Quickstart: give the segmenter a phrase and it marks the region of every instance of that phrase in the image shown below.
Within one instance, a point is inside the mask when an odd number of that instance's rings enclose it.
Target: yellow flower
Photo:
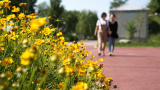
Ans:
[[[2,47],[0,47],[0,52],[3,52],[1,51],[6,50]]]
[[[71,63],[67,60],[69,59],[64,59],[66,60],[63,60],[62,64],[65,65],[69,65]]]
[[[42,26],[46,24],[47,24],[46,19],[46,17],[42,17],[44,18],[38,18],[38,19],[40,26]]]
[[[11,37],[12,40],[16,40],[19,36],[20,35],[15,35]]]
[[[16,40],[19,36],[20,35],[16,35],[15,32],[11,32],[10,38],[13,40]]]
[[[12,15],[8,15],[6,19],[7,21],[11,21],[10,20],[15,18],[16,17],[15,14],[10,14]]]
[[[12,21],[10,24],[11,26],[15,25]],[[17,27],[16,26],[16,28],[17,28]]]
[[[61,82],[58,86],[59,89],[62,89],[64,85],[64,82]]]
[[[98,73],[102,73],[102,69],[98,69],[97,72]]]
[[[68,66],[65,67],[65,72],[67,73],[71,73],[72,76],[74,72],[73,68],[72,68]]]
[[[57,37],[58,36],[62,35],[62,32],[58,32],[60,33],[57,33]]]
[[[47,88],[43,89],[46,90],[50,90]]]
[[[106,77],[104,74],[100,74],[100,72],[97,76],[99,79],[100,77],[102,81],[104,81]]]
[[[3,10],[1,10],[0,13],[1,16],[3,14]]]
[[[37,45],[42,45],[40,44],[44,43],[44,40],[38,39],[35,41],[36,46]]]
[[[99,61],[102,62],[103,60],[104,59],[100,58]]]
[[[105,78],[104,81],[105,85],[108,85],[112,80],[112,78],[110,76],[109,78]]]
[[[6,74],[10,77],[12,78],[13,76],[11,71],[6,71]]]
[[[46,37],[48,35],[52,32],[51,29],[47,27],[45,28],[44,29],[42,32]]]
[[[2,66],[10,66],[13,62],[12,58],[6,58],[2,60],[1,65]]]
[[[35,55],[32,53],[28,50],[27,50],[24,52],[23,53],[20,57],[20,58],[25,60],[29,60]]]
[[[25,16],[30,19],[36,19],[36,16],[30,15]]]
[[[81,42],[80,41],[80,46],[83,47],[85,46],[85,44]]]
[[[39,28],[47,23],[46,20],[46,18],[40,18],[36,19],[33,19],[31,23],[31,27],[32,29],[36,29]]]
[[[23,65],[25,65],[25,66],[30,64],[30,60],[28,60],[22,59],[20,63]]]
[[[3,0],[0,1],[0,6],[3,7],[7,7],[8,9],[9,5],[9,3],[12,1],[6,0],[1,1]]]
[[[96,56],[92,55],[91,55],[92,58]]]
[[[93,53],[90,51],[88,51],[88,53]]]
[[[78,75],[82,76],[86,76],[86,70],[81,70],[81,68],[78,72]]]
[[[34,59],[34,53],[32,53],[28,48],[25,52],[24,51],[20,57],[21,59],[21,64],[26,66],[27,65],[31,64],[30,63],[30,60]]]
[[[62,37],[64,36],[60,37],[60,40],[64,41],[64,37]]]
[[[18,6],[17,9],[14,5],[13,8],[12,12],[19,12],[20,10],[20,8]]]
[[[20,19],[24,18],[25,17],[24,13],[20,13],[18,17]]]
[[[35,20],[32,20],[31,24],[31,28],[34,29],[36,29],[40,27],[40,26],[37,19],[33,19]]]
[[[0,44],[0,46],[3,46],[3,44]]]
[[[11,2],[10,0],[4,0],[2,1],[6,3]]]
[[[26,3],[20,3],[19,6],[26,6],[28,4]]]
[[[82,82],[78,82],[77,85],[72,87],[71,90],[88,90],[88,86],[87,83]]]

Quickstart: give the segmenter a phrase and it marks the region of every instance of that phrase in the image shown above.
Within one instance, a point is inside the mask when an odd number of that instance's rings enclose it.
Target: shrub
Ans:
[[[132,40],[134,38],[134,34],[138,31],[136,29],[135,22],[133,21],[131,21],[127,23],[124,27],[128,32],[128,34],[127,39]]]
[[[66,35],[65,38],[66,41],[78,41],[78,39],[79,41],[78,36],[76,36],[69,34],[71,35]]]

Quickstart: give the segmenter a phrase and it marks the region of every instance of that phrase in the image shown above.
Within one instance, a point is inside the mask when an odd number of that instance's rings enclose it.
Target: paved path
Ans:
[[[103,63],[104,67],[103,66],[104,74],[108,77],[112,77],[114,81],[113,84],[119,85],[117,86],[119,87],[115,90],[160,90],[160,48],[116,48],[115,51],[115,56],[109,57],[111,56],[105,55],[107,56],[98,56],[97,53],[97,48],[94,48],[94,47],[93,43],[88,45],[89,41],[87,44],[86,42],[87,47],[87,51],[88,50],[92,51],[92,54],[95,55],[95,60],[98,60],[98,58],[102,58],[105,60],[101,63]],[[106,50],[106,54],[108,54],[108,47]]]

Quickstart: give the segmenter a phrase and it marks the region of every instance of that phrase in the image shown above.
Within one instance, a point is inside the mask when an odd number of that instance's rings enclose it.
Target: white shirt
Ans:
[[[109,21],[107,20],[103,20],[101,17],[101,19],[97,21],[96,25],[100,27],[98,28],[101,29],[101,25],[105,25],[109,26]]]

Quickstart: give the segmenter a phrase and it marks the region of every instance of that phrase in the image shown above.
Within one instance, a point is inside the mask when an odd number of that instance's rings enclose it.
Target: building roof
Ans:
[[[149,8],[144,8],[133,5],[127,4],[120,6],[109,10],[112,11],[130,11],[143,10],[149,10]]]

